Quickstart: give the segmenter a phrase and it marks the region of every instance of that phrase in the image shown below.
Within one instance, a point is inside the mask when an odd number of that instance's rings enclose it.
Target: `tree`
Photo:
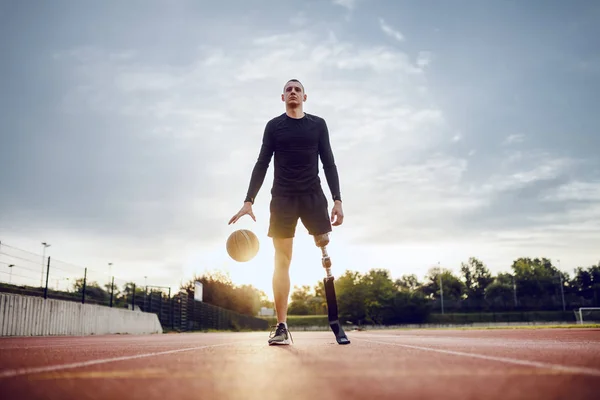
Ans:
[[[113,287],[112,281],[104,285],[105,290],[107,293],[109,297],[112,290],[113,294],[113,302],[115,298],[119,297],[121,293],[120,290],[116,284],[115,283]]]
[[[467,263],[461,263],[461,272],[464,280],[466,296],[471,307],[481,309],[483,306],[483,301],[485,297],[485,290],[494,280],[491,273],[485,265],[481,261],[474,257],[470,257]]]
[[[465,285],[451,270],[443,269],[439,267],[433,267],[428,272],[425,278],[425,282],[422,289],[424,295],[428,298],[438,301],[441,299],[440,275],[443,291],[443,297],[445,309],[457,308],[457,304],[464,294],[465,289]]]
[[[515,277],[520,304],[527,308],[534,308],[538,309],[551,308],[556,308],[559,304],[561,294],[560,289],[560,273],[557,268],[553,266],[550,260],[545,258],[519,258],[513,262],[512,267]]]
[[[85,295],[86,301],[101,303],[105,303],[109,300],[110,296],[110,292],[105,291],[96,281],[86,281],[85,286]],[[79,295],[83,295],[83,290],[84,278],[77,278],[73,284],[73,288],[75,293]]]
[[[261,305],[266,303],[266,295],[250,285],[237,286],[233,284],[228,274],[218,271],[204,273],[202,276],[194,276],[191,280],[181,285],[181,289],[190,292],[194,291],[196,281],[202,282],[203,288],[203,302],[242,314],[252,316],[256,315],[260,309]]]
[[[338,312],[340,320],[344,321],[348,320],[355,324],[360,325],[364,323],[367,317],[367,313],[365,300],[366,296],[366,287],[359,272],[345,271],[346,272],[335,280],[335,287],[338,305]]]
[[[367,316],[369,320],[376,324],[384,324],[386,320],[392,318],[393,312],[392,304],[397,290],[390,276],[389,271],[381,269],[371,269],[368,273],[362,276],[361,280],[366,290],[364,301],[365,303]]]
[[[323,280],[319,280],[317,284],[313,287],[314,293],[314,297],[311,301],[312,306],[314,310],[313,311],[313,315],[322,315],[327,313],[327,305],[326,300],[325,289]]]
[[[256,315],[259,312],[261,304],[261,297],[259,292],[252,285],[242,285],[233,287],[232,294],[233,299],[231,303],[231,309],[241,314],[252,316]]]
[[[432,310],[431,303],[424,295],[421,291],[415,290],[400,289],[396,293],[393,300],[393,318],[387,323],[398,324],[417,324],[426,322],[427,319]]]
[[[570,281],[573,291],[577,295],[584,300],[581,302],[582,306],[596,306],[600,305],[600,263],[597,265],[593,265],[587,268],[579,267],[576,268],[574,277]]]
[[[313,297],[310,292],[311,288],[307,285],[300,286],[302,287],[295,286],[291,294],[290,299],[290,303],[288,309],[288,314],[293,315],[306,315],[310,314],[311,308],[310,310],[309,300]]]
[[[274,302],[270,300],[269,300],[268,296],[265,292],[261,290],[257,290],[259,295],[260,301],[260,307],[270,308],[274,308]]]
[[[493,281],[493,282],[486,287],[484,294],[486,301],[494,308],[499,308],[504,309],[508,308],[512,305],[514,305],[515,294],[512,275],[505,273],[500,273]]]
[[[418,290],[422,285],[415,274],[411,274],[407,275],[403,275],[400,279],[396,279],[395,284],[396,288],[401,289],[407,290],[412,292]]]

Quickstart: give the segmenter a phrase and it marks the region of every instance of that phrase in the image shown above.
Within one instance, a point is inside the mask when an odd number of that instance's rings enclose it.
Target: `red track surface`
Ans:
[[[2,399],[246,399],[277,400],[308,399],[499,399],[600,399],[600,330],[549,329],[545,330],[434,330],[349,332],[352,344],[345,346],[336,345],[331,332],[292,332],[295,344],[283,347],[267,347],[267,333],[199,333],[145,336],[58,337],[40,338],[0,338],[0,392]]]

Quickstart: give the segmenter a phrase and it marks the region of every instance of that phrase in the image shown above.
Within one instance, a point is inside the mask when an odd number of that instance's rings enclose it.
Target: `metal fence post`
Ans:
[[[135,282],[133,285],[133,286],[132,305],[131,303],[132,307],[132,311],[133,309],[134,311],[135,303],[136,287]]]
[[[172,299],[171,294],[171,289],[170,286],[168,290],[168,294],[170,301],[170,316],[171,328],[174,329],[174,296]]]
[[[46,281],[44,292],[44,299],[47,299],[48,287],[49,276],[50,262],[50,255],[48,258],[47,264]]]
[[[84,271],[84,276],[82,292],[82,304],[86,303],[85,302],[86,283],[87,279],[87,266]]]
[[[113,303],[114,289],[114,276],[112,276],[111,285],[110,305],[111,309],[113,307]]]

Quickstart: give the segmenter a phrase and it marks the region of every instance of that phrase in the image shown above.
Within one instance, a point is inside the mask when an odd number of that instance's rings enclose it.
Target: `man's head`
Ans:
[[[285,84],[282,95],[282,101],[285,102],[287,107],[291,107],[293,108],[298,107],[302,107],[302,102],[306,101],[307,97],[304,91],[304,87],[300,81],[296,79],[291,79]]]

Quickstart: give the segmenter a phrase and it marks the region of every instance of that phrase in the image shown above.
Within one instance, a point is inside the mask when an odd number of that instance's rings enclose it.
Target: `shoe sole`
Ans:
[[[289,345],[291,344],[290,340],[286,340],[282,341],[276,341],[270,342],[267,344],[272,345]]]

